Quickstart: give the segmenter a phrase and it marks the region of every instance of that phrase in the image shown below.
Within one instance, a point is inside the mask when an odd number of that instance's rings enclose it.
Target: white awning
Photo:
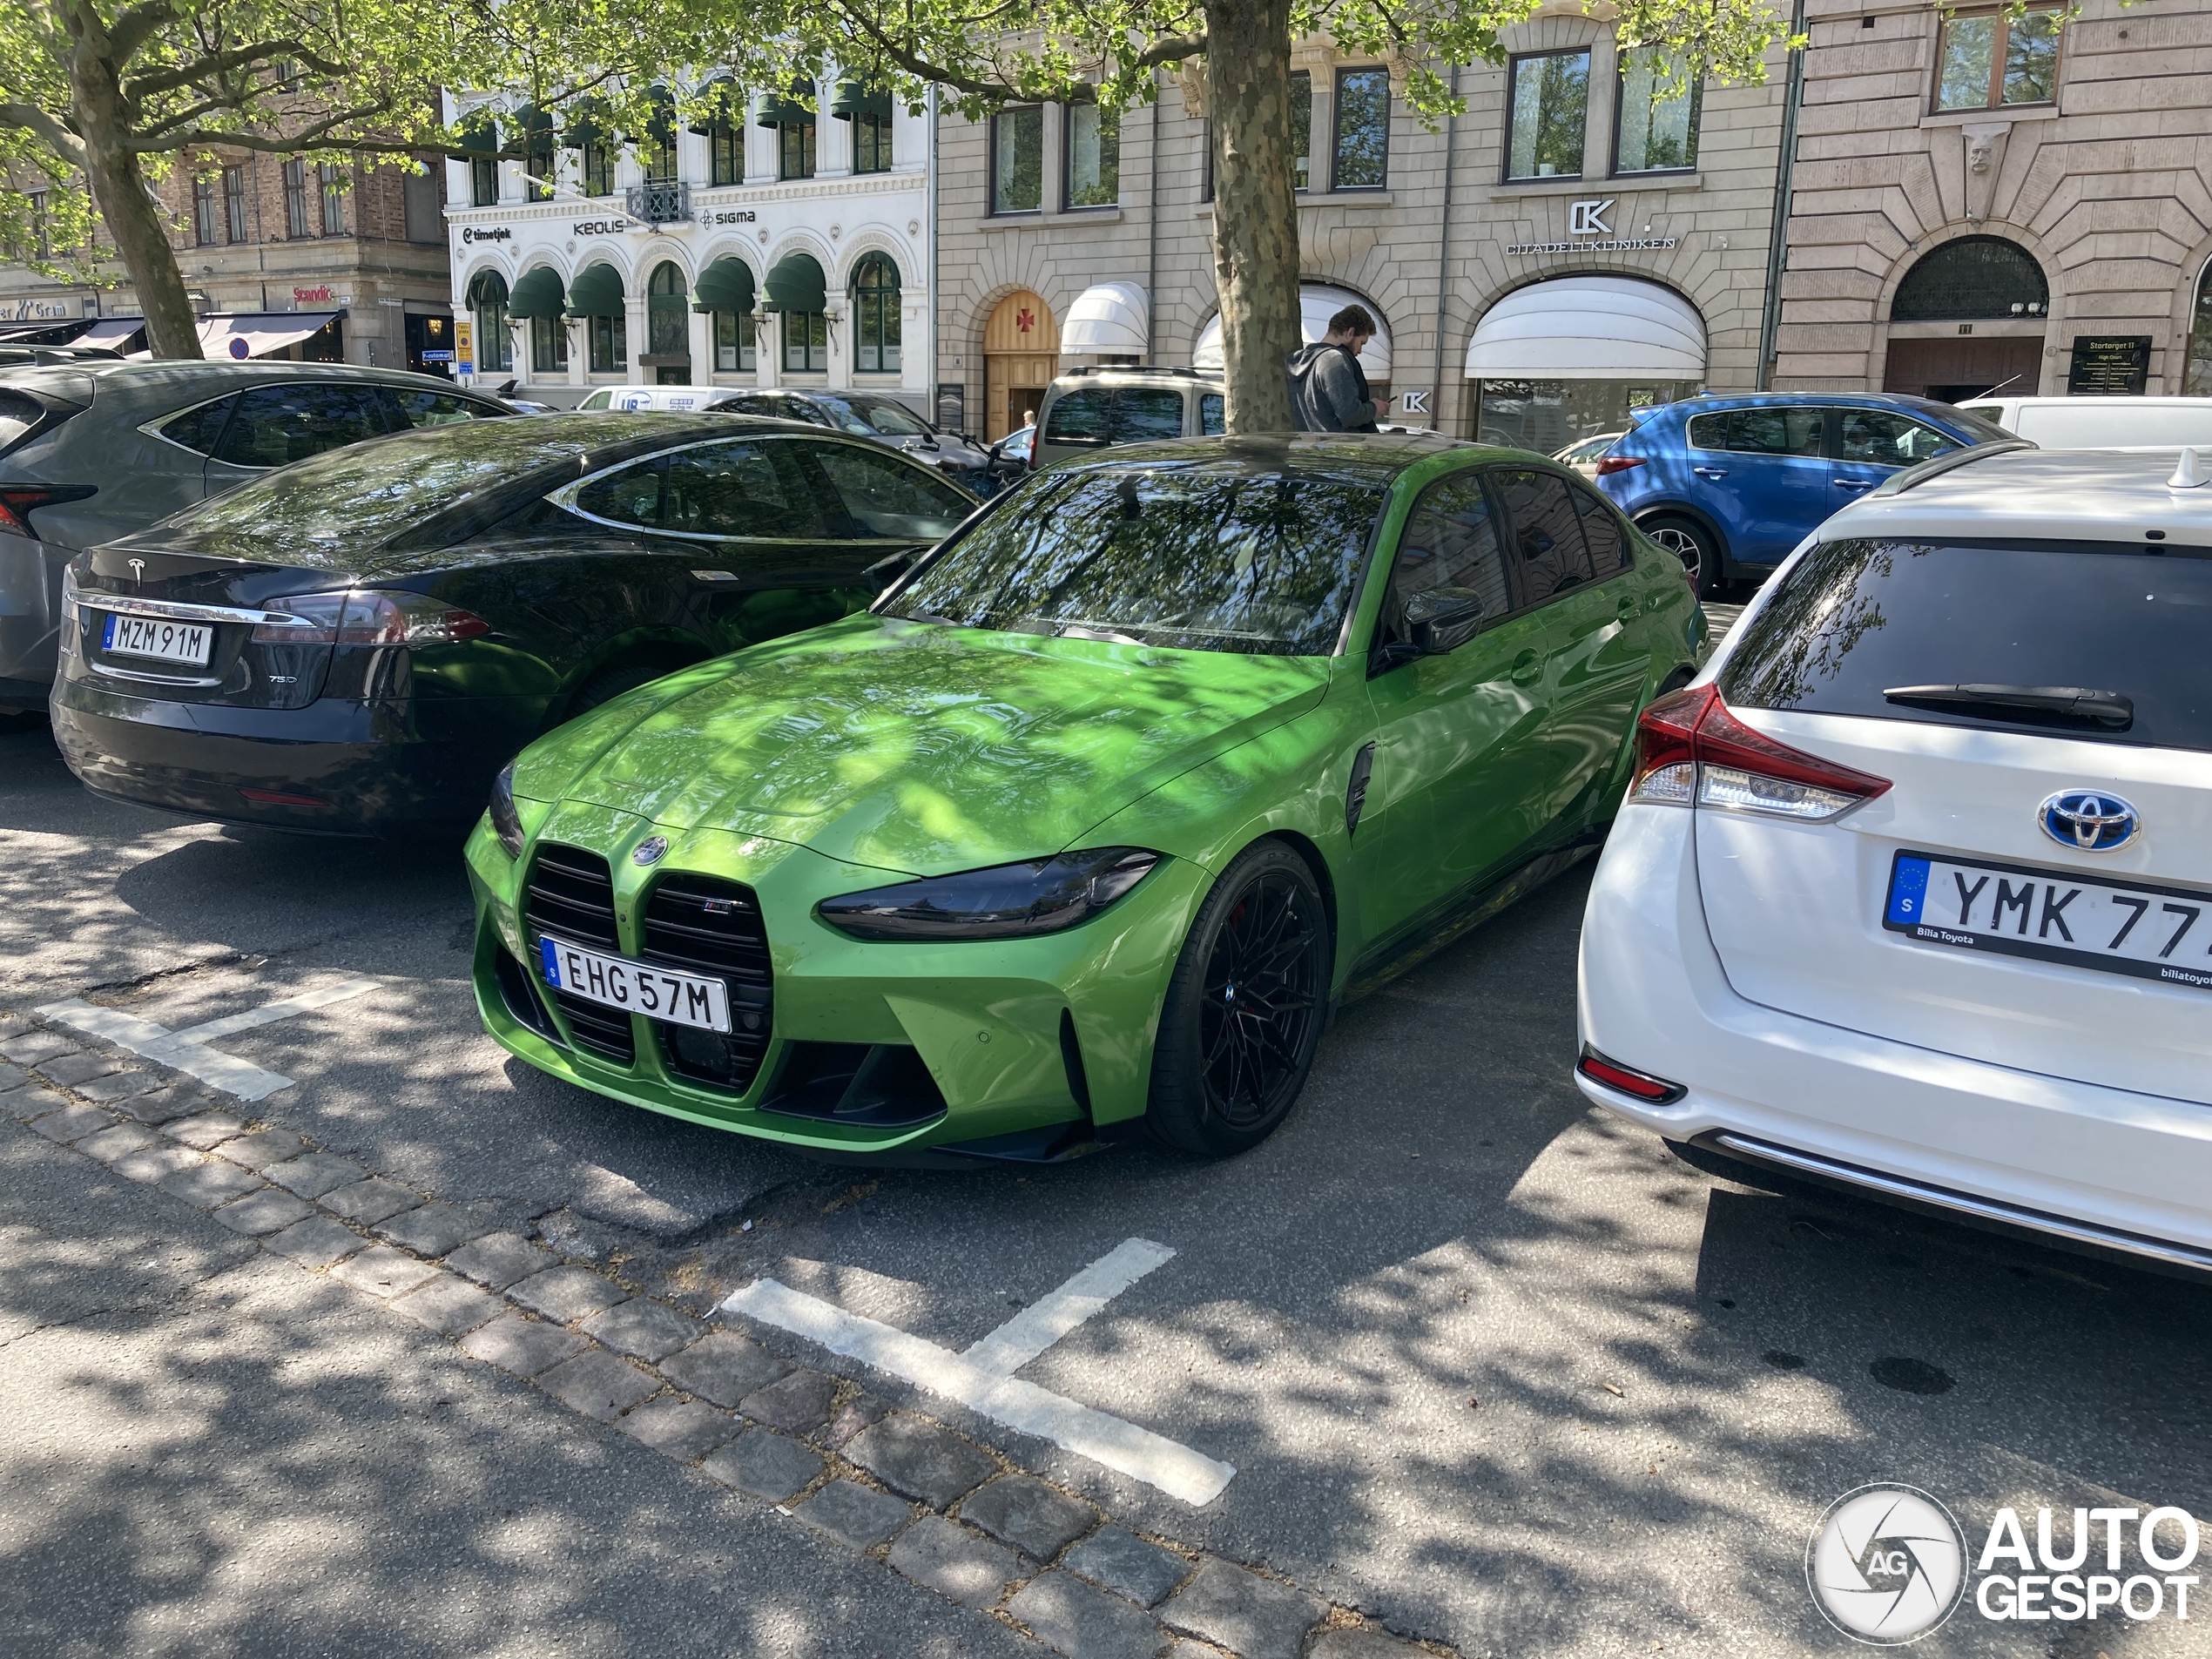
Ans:
[[[143,315],[98,319],[70,343],[75,346],[114,348],[147,326]]]
[[[1629,277],[1595,275],[1557,278],[1532,284],[1504,296],[1483,316],[1470,342],[1464,371],[1468,378],[1703,381],[1706,374],[1706,334],[1701,315],[1686,300],[1660,284]]]
[[[1069,307],[1061,329],[1059,348],[1062,354],[1146,354],[1149,341],[1149,305],[1145,288],[1133,282],[1116,281],[1095,285],[1083,291]]]
[[[1318,342],[1325,336],[1330,318],[1348,305],[1359,304],[1375,318],[1378,331],[1360,354],[1359,362],[1370,381],[1387,381],[1392,373],[1391,340],[1387,323],[1376,307],[1348,291],[1326,284],[1302,283],[1299,290],[1302,337],[1306,343]],[[1220,370],[1224,366],[1221,324],[1217,314],[1202,330],[1193,353],[1192,367]]]
[[[204,353],[210,359],[246,360],[278,351],[312,336],[343,312],[306,312],[204,316],[197,327]]]

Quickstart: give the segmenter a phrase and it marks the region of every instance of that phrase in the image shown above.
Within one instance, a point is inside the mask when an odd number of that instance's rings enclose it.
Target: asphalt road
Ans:
[[[367,996],[226,1041],[226,1050],[300,1081],[253,1109],[385,1172],[624,1271],[699,1309],[762,1275],[959,1349],[1132,1236],[1177,1252],[1020,1374],[1236,1466],[1236,1479],[1200,1510],[841,1360],[814,1359],[1001,1447],[1138,1527],[1278,1573],[1397,1629],[1475,1655],[1835,1654],[1844,1646],[1806,1595],[1808,1532],[1833,1499],[1871,1480],[1925,1487],[1981,1529],[1996,1506],[2174,1505],[2212,1515],[2205,1438],[2212,1328],[2207,1289],[1830,1196],[1716,1180],[1587,1105],[1568,1081],[1582,875],[1568,876],[1338,1020],[1298,1112],[1255,1154],[1215,1165],[1127,1148],[1054,1169],[950,1174],[839,1170],[638,1112],[547,1079],[507,1057],[478,1032],[466,985],[467,889],[449,852],[296,840],[150,817],[84,795],[36,730],[0,738],[0,1013],[82,995],[176,1028],[348,976],[379,981]],[[1933,1654],[2105,1656],[2199,1652],[2186,1625],[2114,1622],[2010,1627],[1959,1616],[1921,1645]],[[206,1501],[189,1471],[221,1469],[218,1420],[185,1417],[180,1474],[111,1460],[98,1474],[109,1498],[149,1516],[138,1551],[159,1552],[162,1517]],[[455,1536],[428,1527],[318,1581],[333,1608],[449,1581]],[[404,1344],[349,1339],[336,1312],[283,1309],[392,1401],[427,1386]],[[336,1491],[356,1522],[396,1485],[439,1482],[440,1513],[496,1531],[504,1503],[415,1460]],[[7,1604],[47,1594],[53,1506],[0,1532]],[[51,1438],[0,1413],[0,1492],[56,1478]],[[592,1602],[593,1628],[653,1651],[663,1613],[612,1593]],[[570,1559],[558,1549],[469,1566],[555,1598]],[[216,1594],[219,1561],[179,1554],[147,1598]],[[197,1330],[213,1365],[261,1339],[206,1315]],[[31,1277],[0,1271],[0,1315],[21,1320]],[[108,1271],[97,1216],[83,1223],[84,1275]],[[37,1392],[35,1373],[8,1363],[0,1346],[0,1390]],[[641,1488],[633,1501],[663,1526],[677,1500]],[[731,1629],[726,1652],[780,1651]],[[239,1525],[265,1501],[231,1484]],[[623,1514],[577,1511],[576,1526],[623,1524]]]

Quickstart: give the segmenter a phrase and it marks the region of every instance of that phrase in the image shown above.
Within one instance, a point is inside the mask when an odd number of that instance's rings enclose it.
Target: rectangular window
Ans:
[[[992,118],[992,212],[995,214],[1036,212],[1042,208],[1042,108],[1037,105],[999,111]]]
[[[240,165],[223,169],[223,181],[226,228],[229,240],[236,245],[249,241],[247,221],[246,185],[246,169]]]
[[[853,169],[856,173],[888,172],[893,167],[893,116],[863,111],[854,115],[852,121],[854,152]]]
[[[554,136],[550,126],[532,134],[523,158],[525,179],[525,199],[533,203],[553,200],[556,165]]]
[[[786,372],[825,372],[828,366],[828,336],[826,314],[791,311],[781,314],[784,339],[784,367]]]
[[[815,176],[817,161],[817,124],[811,114],[802,120],[786,119],[779,125],[779,179],[786,180],[811,179]]]
[[[471,205],[479,207],[496,206],[498,199],[497,163],[495,158],[480,156],[472,158],[470,163]]]
[[[1508,70],[1507,180],[1581,177],[1587,127],[1589,52],[1584,49],[1513,57]]]
[[[557,318],[536,318],[530,321],[533,373],[543,374],[566,371],[569,365],[568,330],[564,320]]]
[[[512,347],[509,320],[502,300],[478,306],[475,310],[475,324],[474,347],[477,374],[506,373],[512,369]]]
[[[1696,168],[1703,81],[1689,76],[1684,58],[1654,49],[1631,49],[1622,53],[1615,150],[1616,173],[1692,170]]]
[[[715,367],[718,372],[752,372],[758,368],[756,323],[751,314],[731,312],[714,313]]]
[[[678,177],[678,146],[673,127],[663,124],[649,135],[649,140],[639,151],[646,183],[675,183]]]
[[[1388,71],[1379,69],[1339,70],[1336,82],[1335,132],[1332,188],[1337,191],[1386,188],[1391,96]]]
[[[709,140],[711,184],[718,186],[743,184],[745,172],[745,131],[743,125],[718,119],[709,128]]]
[[[2061,13],[2055,10],[2032,10],[2015,18],[1997,11],[1951,17],[1943,23],[1935,104],[1939,112],[2053,102],[2055,96]]]
[[[298,157],[283,163],[282,177],[287,222],[287,237],[293,239],[303,239],[311,235],[306,172],[306,164]]]
[[[1313,99],[1312,78],[1309,71],[1298,71],[1291,74],[1290,105],[1291,133],[1295,189],[1302,191],[1311,189],[1312,109]],[[1209,164],[1209,197],[1211,192]]]
[[[589,371],[595,374],[626,373],[628,366],[625,315],[620,314],[604,314],[589,317]]]
[[[30,192],[31,216],[32,244],[36,258],[44,260],[51,258],[52,254],[49,192],[44,190]]]
[[[221,228],[216,197],[216,182],[212,178],[197,177],[192,181],[195,239],[199,246],[219,246],[221,241]]]
[[[587,139],[581,145],[579,156],[581,188],[586,197],[605,197],[613,192],[614,157],[612,146],[602,139]]]
[[[344,218],[344,196],[341,176],[338,168],[332,164],[320,164],[318,168],[320,193],[321,231],[324,236],[343,235],[346,231]]]
[[[1118,201],[1118,115],[1100,110],[1094,102],[1065,105],[1067,176],[1064,203],[1069,209],[1112,206]]]

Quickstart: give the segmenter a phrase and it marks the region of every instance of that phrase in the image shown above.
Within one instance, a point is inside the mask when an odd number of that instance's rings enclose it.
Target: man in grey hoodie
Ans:
[[[1303,346],[1285,361],[1291,401],[1297,428],[1307,431],[1374,431],[1382,410],[1371,398],[1368,384],[1357,358],[1376,331],[1374,320],[1363,306],[1347,306],[1331,318],[1323,341]]]

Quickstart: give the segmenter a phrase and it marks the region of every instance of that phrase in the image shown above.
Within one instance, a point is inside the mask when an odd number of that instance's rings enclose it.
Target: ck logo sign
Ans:
[[[1615,199],[1578,200],[1570,203],[1569,235],[1611,235],[1611,228],[1603,217],[1615,205]]]

